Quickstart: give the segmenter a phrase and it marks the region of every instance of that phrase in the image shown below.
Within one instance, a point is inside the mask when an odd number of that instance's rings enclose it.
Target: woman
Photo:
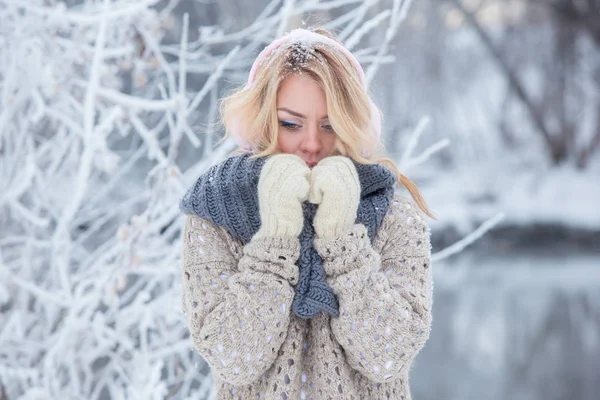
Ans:
[[[188,215],[183,237],[183,308],[195,348],[208,362],[214,374],[218,399],[410,399],[408,375],[412,361],[429,337],[431,323],[432,285],[430,261],[430,232],[417,205],[432,218],[416,187],[387,159],[378,157],[380,116],[367,91],[364,72],[352,54],[324,30],[297,29],[272,43],[260,53],[252,68],[246,86],[223,100],[221,109],[228,134],[235,134],[244,151],[209,169],[188,191],[179,205]],[[402,182],[416,199],[416,204],[405,196],[394,194],[394,184]]]

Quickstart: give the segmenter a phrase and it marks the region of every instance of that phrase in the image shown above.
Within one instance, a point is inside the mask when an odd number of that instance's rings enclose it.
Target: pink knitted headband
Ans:
[[[250,86],[254,81],[257,69],[272,52],[280,46],[288,42],[293,42],[295,38],[297,41],[313,43],[323,43],[335,48],[345,55],[354,67],[365,90],[368,88],[364,72],[359,62],[349,50],[336,41],[326,36],[304,29],[299,28],[294,30],[283,36],[275,40],[260,52],[253,64],[248,79],[247,86]]]

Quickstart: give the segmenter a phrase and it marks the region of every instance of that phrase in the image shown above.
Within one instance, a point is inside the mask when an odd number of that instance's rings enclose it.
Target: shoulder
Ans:
[[[183,238],[184,252],[192,250],[206,262],[217,261],[231,261],[231,259],[240,259],[243,245],[237,240],[224,228],[206,219],[194,214],[190,214],[186,216],[183,232]]]
[[[395,193],[381,224],[378,233],[378,237],[381,242],[382,250],[388,248],[405,249],[419,255],[424,255],[429,254],[431,249],[430,240],[430,228],[425,219],[425,213],[421,210],[413,199],[407,195]]]
[[[421,221],[425,224],[425,213],[421,210],[412,197],[411,196],[398,193],[395,193],[393,196],[392,201],[388,209],[388,215],[397,214],[408,218],[412,218],[417,221]]]

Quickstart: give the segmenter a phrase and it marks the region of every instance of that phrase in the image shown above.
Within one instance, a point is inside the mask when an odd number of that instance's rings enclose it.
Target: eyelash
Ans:
[[[280,121],[280,126],[292,131],[297,129],[300,128],[300,125],[285,121]],[[328,124],[329,125],[324,125],[323,128],[329,131],[333,131],[333,130],[332,126]]]
[[[300,126],[296,124],[290,122],[284,121],[280,121],[280,126],[285,128],[289,130],[295,130],[299,128]]]

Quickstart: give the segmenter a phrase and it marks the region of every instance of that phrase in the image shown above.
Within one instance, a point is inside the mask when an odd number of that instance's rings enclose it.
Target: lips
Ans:
[[[315,167],[313,166],[317,165],[317,162],[308,162],[307,160],[306,164],[310,167]]]

